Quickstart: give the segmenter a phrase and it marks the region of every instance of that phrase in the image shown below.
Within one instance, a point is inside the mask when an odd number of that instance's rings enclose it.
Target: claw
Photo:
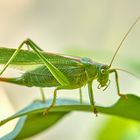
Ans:
[[[47,108],[43,111],[43,115],[48,115],[48,114],[50,110],[51,109],[55,106],[53,105],[51,105],[51,106]]]
[[[94,101],[93,112],[96,116],[97,117],[98,116],[98,112],[95,105],[95,103]]]
[[[119,94],[120,98],[121,96],[126,102],[128,99],[127,95]]]
[[[46,116],[47,115],[46,111],[47,110],[43,111],[43,115]]]
[[[45,115],[47,115],[49,111],[48,108],[43,111],[43,115],[47,116]]]
[[[95,106],[93,111],[97,118],[98,115],[98,112],[96,108]]]

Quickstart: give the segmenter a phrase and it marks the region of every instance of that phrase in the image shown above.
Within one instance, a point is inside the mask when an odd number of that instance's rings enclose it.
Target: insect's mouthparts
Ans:
[[[105,91],[107,89],[111,82],[111,80],[108,80],[108,81],[105,88],[102,90]]]
[[[111,82],[112,81],[108,80],[107,84],[106,84],[104,89],[102,90],[105,91],[107,89]],[[101,85],[100,82],[97,88],[100,89],[105,86],[103,85]]]
[[[100,83],[99,83],[98,87],[96,88],[101,89],[101,87],[102,87]]]

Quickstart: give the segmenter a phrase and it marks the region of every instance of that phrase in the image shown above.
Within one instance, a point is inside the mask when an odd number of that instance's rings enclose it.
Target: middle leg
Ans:
[[[43,113],[45,115],[47,115],[50,110],[55,106],[56,102],[57,92],[58,90],[62,90],[63,88],[63,90],[67,89],[70,90],[79,88],[80,87],[70,86],[60,86],[58,87],[54,90],[54,92],[53,99],[51,105],[46,109],[45,110]]]
[[[97,113],[98,113],[95,105],[93,93],[92,85],[92,81],[88,83],[88,90],[90,102],[93,107],[93,111],[96,115],[97,117]]]

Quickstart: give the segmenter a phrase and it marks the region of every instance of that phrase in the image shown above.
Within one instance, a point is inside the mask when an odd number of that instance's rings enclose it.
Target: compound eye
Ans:
[[[105,69],[101,69],[101,74],[105,74]]]

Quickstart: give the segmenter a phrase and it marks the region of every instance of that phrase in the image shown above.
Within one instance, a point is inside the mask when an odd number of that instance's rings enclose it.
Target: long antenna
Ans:
[[[140,80],[140,76],[136,75],[133,73],[123,69],[118,68],[114,69],[117,70],[125,72],[131,75]]]
[[[130,32],[136,24],[140,19],[140,15],[130,27],[129,29],[123,38],[118,47],[110,63],[109,67],[111,67],[112,64],[115,58],[115,57],[123,43],[126,38]]]

